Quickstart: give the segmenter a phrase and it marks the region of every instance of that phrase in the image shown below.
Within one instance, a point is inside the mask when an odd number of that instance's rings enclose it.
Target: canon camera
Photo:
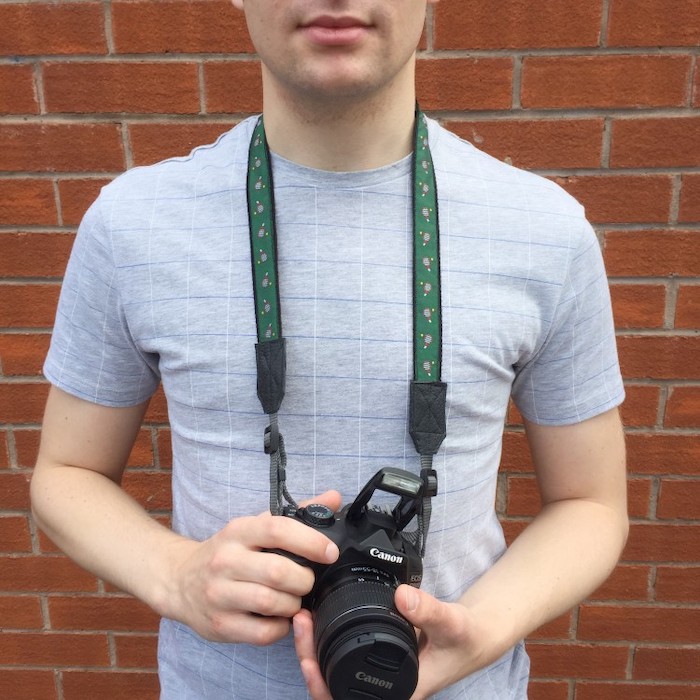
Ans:
[[[408,700],[416,687],[418,675],[418,646],[414,628],[398,611],[394,602],[394,591],[402,582],[419,588],[422,578],[421,540],[424,535],[420,529],[404,533],[404,529],[422,509],[425,499],[435,495],[438,484],[433,470],[424,469],[420,477],[401,469],[383,468],[365,485],[353,503],[336,513],[321,504],[307,506],[287,515],[321,531],[338,546],[341,555],[332,565],[323,565],[286,552],[279,552],[314,571],[314,588],[303,600],[303,606],[312,611],[316,649],[321,670],[334,700]],[[400,496],[393,510],[368,505],[375,489]]]

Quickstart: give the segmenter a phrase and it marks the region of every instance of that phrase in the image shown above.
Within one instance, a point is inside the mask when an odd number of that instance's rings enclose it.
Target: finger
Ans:
[[[237,557],[237,561],[230,560],[227,569],[220,572],[222,576],[228,580],[235,580],[261,584],[272,589],[296,596],[304,596],[311,591],[314,581],[314,575],[311,569],[273,552],[252,552],[248,551]]]
[[[300,507],[304,507],[313,504],[322,504],[328,507],[335,512],[341,509],[342,501],[342,496],[338,491],[330,490],[314,498],[305,500],[300,503]]]
[[[241,612],[234,613],[223,613],[213,616],[210,621],[211,637],[214,641],[234,643],[245,643],[260,646],[266,646],[279,641],[289,635],[290,621],[287,617],[263,617]]]
[[[295,646],[301,669],[306,682],[309,694],[313,700],[333,700],[321,672],[317,659],[313,635],[313,625],[311,615],[308,610],[301,610],[294,618],[293,622]]]
[[[337,546],[319,531],[304,524],[293,518],[278,516],[263,515],[259,516],[239,518],[231,521],[223,531],[223,536],[232,539],[250,549],[277,549],[286,551],[315,562],[326,564],[334,562],[339,555]]]
[[[241,611],[250,612],[270,617],[278,617],[291,618],[301,609],[301,597],[280,591],[261,584],[242,581],[232,581],[220,580],[210,586],[208,601],[213,609],[227,611]]]

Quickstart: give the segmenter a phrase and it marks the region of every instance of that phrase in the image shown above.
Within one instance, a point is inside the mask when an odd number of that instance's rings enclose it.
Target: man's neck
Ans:
[[[322,170],[341,172],[367,170],[394,163],[411,153],[413,146],[413,133],[415,109],[415,91],[406,89],[402,93],[345,102],[337,101],[333,106],[305,102],[301,105],[265,89],[264,115],[266,136],[272,152],[298,164]]]

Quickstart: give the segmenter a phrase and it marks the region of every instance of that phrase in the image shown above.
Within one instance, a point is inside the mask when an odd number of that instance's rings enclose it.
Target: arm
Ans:
[[[403,585],[397,590],[396,601],[399,611],[420,630],[420,680],[412,700],[424,699],[494,661],[520,640],[542,625],[580,602],[607,578],[615,566],[625,543],[628,530],[624,441],[617,409],[575,425],[551,428],[526,422],[526,430],[534,461],[543,504],[542,510],[505,553],[503,557],[454,603],[442,603],[425,592]],[[298,638],[297,648],[312,696],[317,700],[329,698],[314,663],[312,645],[309,641],[310,620],[303,610],[297,617]]]
[[[71,557],[82,566],[138,597],[161,614],[183,621],[208,638],[223,641],[245,641],[268,644],[288,633],[288,619],[300,608],[300,597],[310,590],[314,580],[311,571],[277,555],[260,552],[261,548],[274,547],[293,551],[316,561],[331,562],[337,555],[337,547],[328,548],[328,539],[309,527],[268,515],[237,519],[202,544],[177,535],[151,518],[119,485],[123,471],[146,408],[146,404],[125,408],[105,407],[78,399],[54,387],[50,393],[45,412],[39,456],[31,486],[32,511],[39,526]],[[327,497],[327,504],[337,509],[337,493]],[[251,616],[251,611],[270,617]]]

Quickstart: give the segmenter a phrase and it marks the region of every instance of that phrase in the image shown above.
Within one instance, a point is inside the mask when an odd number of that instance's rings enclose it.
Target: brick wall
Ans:
[[[700,0],[443,0],[430,15],[421,50],[418,77],[421,104],[453,130],[498,157],[553,178],[583,202],[600,235],[610,276],[628,399],[623,408],[628,437],[632,531],[622,562],[610,580],[579,608],[534,634],[529,645],[533,663],[532,700],[689,700],[700,698],[700,411],[700,59]],[[241,18],[225,0],[62,0],[51,2],[0,2],[0,530],[0,698],[76,700],[158,697],[154,671],[156,618],[148,609],[68,562],[35,527],[28,515],[28,482],[37,450],[39,425],[47,387],[40,374],[62,274],[78,220],[101,186],[125,168],[188,152],[193,145],[209,142],[244,116],[261,108],[258,70]],[[132,454],[125,486],[157,517],[168,519],[170,453],[165,402],[157,395]],[[516,413],[509,418],[498,503],[509,538],[518,532],[537,509],[538,497]]]

